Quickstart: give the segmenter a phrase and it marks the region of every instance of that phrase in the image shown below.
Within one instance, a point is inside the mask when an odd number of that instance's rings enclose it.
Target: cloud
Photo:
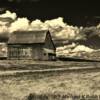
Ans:
[[[5,18],[10,18],[14,20],[9,26],[10,27],[6,26],[5,25],[6,20],[5,22],[3,21],[0,23],[2,27],[1,26],[0,28],[2,28],[2,31],[1,32],[5,31],[7,32],[8,30],[8,33],[12,33],[12,32],[21,30],[21,31],[25,30],[23,31],[36,30],[48,30],[50,31],[52,35],[54,40],[60,39],[64,40],[64,39],[68,40],[77,38],[75,39],[77,39],[79,32],[79,28],[77,27],[71,26],[64,22],[62,17],[59,17],[55,19],[48,20],[44,22],[42,22],[42,21],[38,19],[34,20],[31,22],[26,18],[18,18],[16,13],[11,13],[10,11],[6,11],[4,14],[0,15],[0,17]]]
[[[13,33],[15,31],[22,31],[39,30],[49,30],[51,33],[52,37],[54,41],[59,41],[61,43],[67,43],[67,45],[61,46],[62,47],[57,47],[57,54],[64,55],[77,55],[77,53],[81,52],[85,52],[89,53],[95,51],[94,49],[83,44],[77,43],[75,42],[78,40],[82,40],[86,41],[91,39],[89,38],[96,36],[100,37],[100,24],[96,26],[92,27],[88,27],[82,28],[84,27],[79,27],[71,25],[69,25],[66,23],[64,21],[62,17],[59,17],[55,19],[47,20],[43,22],[42,21],[38,19],[31,21],[24,17],[25,18],[21,18],[17,17],[17,14],[15,13],[9,12],[11,11],[6,11],[5,13],[0,15],[0,35],[4,37],[5,34],[5,37],[10,36],[9,34]],[[73,42],[72,44],[68,44],[70,41],[74,41]],[[9,18],[13,20],[14,21],[10,21],[8,20]],[[93,40],[92,38],[91,41]],[[8,24],[9,22],[9,26]]]
[[[63,22],[63,18],[61,17],[56,18],[58,19],[54,19],[45,21],[45,25],[46,23],[49,27],[53,28],[52,27],[58,28],[60,26],[61,27],[65,27],[66,25],[67,24]]]
[[[7,0],[10,2],[19,2],[17,3],[24,2],[37,2],[41,0]]]
[[[56,49],[57,56],[60,57],[58,56],[63,56],[67,57],[68,56],[73,57],[77,56],[78,58],[78,56],[82,57],[82,54],[85,53],[85,54],[95,52],[93,51],[97,51],[84,45],[81,45],[73,43],[71,44],[65,46],[59,47]]]
[[[5,13],[0,15],[0,17],[4,18],[8,18],[7,17],[14,19],[12,20],[15,20],[17,16],[16,13],[11,13],[11,12],[7,10]]]
[[[4,26],[0,26],[0,34],[8,33],[8,27]]]
[[[65,40],[75,39],[77,36],[80,30],[80,28],[68,25],[68,24],[64,22],[62,17],[57,17],[59,18],[45,21],[45,23],[48,27],[48,28],[52,34],[54,38],[55,36],[55,39],[63,39],[61,40],[67,39]]]
[[[31,22],[31,24],[30,29],[33,30],[48,30],[48,25],[47,25],[40,20],[38,19],[37,19]]]
[[[93,49],[83,45],[79,45],[75,47],[72,51],[73,52],[93,52],[94,50]]]
[[[29,20],[26,18],[18,18],[17,20],[10,24],[12,25],[9,27],[9,32],[11,33],[15,31],[23,30],[24,31],[28,31],[30,26],[29,24]]]
[[[57,56],[62,56],[60,55],[66,56],[70,56],[74,57],[77,56],[82,58],[84,54],[84,56],[85,56],[90,53],[91,54],[93,52],[100,50],[100,43],[99,45],[100,39],[100,23],[99,25],[90,27],[81,28],[79,34],[76,36],[78,36],[78,40],[79,40],[78,42],[76,38],[75,37],[72,44],[70,44],[66,43],[68,44],[57,48]]]
[[[11,13],[10,11],[6,11],[5,13],[0,15],[0,34],[7,33],[9,33],[9,28],[11,24],[11,23],[15,22],[13,21],[16,20],[17,16],[16,13]]]

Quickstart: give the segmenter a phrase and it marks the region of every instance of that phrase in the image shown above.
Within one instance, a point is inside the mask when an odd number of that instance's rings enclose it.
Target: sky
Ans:
[[[100,9],[99,2],[94,1],[93,3],[93,0],[89,1],[90,0],[85,1],[85,0],[83,1],[79,0],[81,1],[71,0],[0,0],[0,7],[3,8],[5,8],[2,10],[1,8],[1,14],[3,10],[4,11],[4,9],[7,9],[8,10],[16,12],[19,15],[17,16],[27,17],[31,20],[35,19],[39,19],[43,20],[52,19],[59,17],[63,17],[65,21],[69,24],[71,24],[79,26],[91,25],[95,25],[100,22],[100,16],[99,18],[100,14],[99,9]]]
[[[66,55],[73,54],[70,56],[81,55],[80,53],[84,52],[89,53],[94,52],[98,50],[100,50],[100,22],[98,25],[91,27],[81,27],[75,26],[72,24],[70,25],[64,21],[64,17],[59,17],[55,19],[53,18],[50,20],[48,20],[48,18],[44,21],[41,20],[41,18],[37,19],[33,19],[32,21],[28,19],[26,15],[23,16],[25,17],[20,17],[16,12],[12,12],[8,10],[5,13],[1,14],[0,15],[0,41],[3,42],[8,40],[13,32],[18,31],[26,31],[43,30],[49,30],[52,36],[52,38],[57,48],[57,54],[60,55]],[[32,18],[34,14],[35,13],[33,13]],[[20,13],[23,14],[25,13]],[[77,20],[80,21],[82,20]],[[25,5],[25,2],[24,3]],[[6,52],[6,49],[5,50]]]
[[[1,21],[0,24],[0,34],[2,38],[5,38],[5,36],[9,37],[10,35],[10,33],[12,33],[15,31],[22,30],[26,31],[33,30],[45,29],[49,30],[52,34],[53,40],[56,41],[57,46],[57,53],[60,54],[66,55],[70,54],[74,55],[73,53],[74,51],[77,56],[80,51],[91,52],[100,49],[100,23],[100,9],[99,2],[93,1],[94,0],[88,1],[90,0],[84,1],[80,0],[80,2],[75,0],[0,0],[0,17],[3,17],[8,16],[14,20],[9,26],[7,23]],[[79,27],[77,26],[96,26],[94,27],[87,28]],[[7,10],[6,14],[1,15]],[[90,32],[91,34],[91,35],[89,34]],[[23,17],[25,18],[20,18]]]

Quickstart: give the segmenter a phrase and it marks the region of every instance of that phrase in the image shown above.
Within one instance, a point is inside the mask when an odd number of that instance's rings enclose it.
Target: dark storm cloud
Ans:
[[[39,0],[7,0],[10,2],[37,2],[41,0]]]
[[[92,2],[94,1],[89,2],[88,0],[86,1],[67,0],[0,0],[0,5],[1,5],[8,10],[18,13],[19,17],[23,17],[23,16],[27,17],[31,20],[36,19],[40,19],[44,21],[48,19],[53,19],[61,16],[62,17],[63,17],[66,22],[71,25],[73,24],[74,25],[81,26],[85,25],[83,26],[90,25],[94,25],[98,24],[98,18],[96,17],[94,18],[93,16],[99,16],[100,14],[100,10],[99,12],[100,7],[98,2]],[[88,17],[85,17],[86,16]]]

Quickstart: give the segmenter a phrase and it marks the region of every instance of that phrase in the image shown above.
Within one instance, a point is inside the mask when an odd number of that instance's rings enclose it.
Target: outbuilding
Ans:
[[[46,30],[43,30],[39,31],[17,31],[11,34],[11,35],[8,41],[8,59],[26,59],[41,60],[55,60],[56,58],[56,48],[52,39],[50,32]]]

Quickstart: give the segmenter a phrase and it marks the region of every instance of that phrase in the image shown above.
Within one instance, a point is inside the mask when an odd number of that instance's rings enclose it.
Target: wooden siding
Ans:
[[[32,45],[18,45],[20,46],[16,45],[9,45],[8,48],[8,59],[28,59],[41,60],[48,60],[48,55],[47,57],[43,51],[43,45],[41,44],[34,44]]]
[[[43,58],[43,48],[42,50],[43,46],[42,44],[34,44],[32,47],[32,59],[37,60],[42,60]]]
[[[31,47],[19,46],[12,45],[8,46],[8,59],[31,59],[32,58],[31,51],[32,53],[32,48]]]

